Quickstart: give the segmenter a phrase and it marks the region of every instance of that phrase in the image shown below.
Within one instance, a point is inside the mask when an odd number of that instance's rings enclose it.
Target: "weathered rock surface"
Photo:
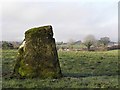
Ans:
[[[14,75],[16,75],[18,77],[31,78],[35,77],[44,78],[58,78],[62,76],[60,67],[58,57],[55,42],[55,38],[54,40],[53,35],[52,26],[42,26],[44,27],[33,28],[25,32],[25,39],[22,44],[19,48],[18,53],[16,64],[14,70]]]

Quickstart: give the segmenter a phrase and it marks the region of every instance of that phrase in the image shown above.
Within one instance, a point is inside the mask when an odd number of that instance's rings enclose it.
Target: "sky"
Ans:
[[[67,42],[71,39],[76,40],[83,40],[86,36],[91,34],[95,36],[97,38],[95,39],[100,39],[102,37],[110,37],[111,41],[117,41],[118,37],[118,1],[120,0],[38,0],[20,0],[22,1],[15,0],[11,0],[11,2],[8,0],[2,0],[1,13],[0,17],[1,32],[0,36],[2,36],[1,39],[5,41],[22,41],[24,38],[24,32],[31,28],[38,27],[46,25],[52,25],[55,39],[60,42],[61,41]]]

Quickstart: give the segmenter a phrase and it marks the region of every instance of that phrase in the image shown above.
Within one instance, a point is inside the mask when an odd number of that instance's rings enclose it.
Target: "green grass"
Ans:
[[[100,52],[96,52],[78,51],[80,52],[70,51],[68,52],[64,51],[58,52],[61,69],[64,77],[60,79],[44,79],[46,80],[36,78],[32,79],[11,79],[9,78],[13,70],[15,62],[15,59],[17,54],[17,50],[3,50],[2,55],[2,62],[3,76],[3,80],[2,84],[3,88],[42,88],[46,87],[57,88],[117,88],[119,87],[118,82],[118,50],[108,51]]]

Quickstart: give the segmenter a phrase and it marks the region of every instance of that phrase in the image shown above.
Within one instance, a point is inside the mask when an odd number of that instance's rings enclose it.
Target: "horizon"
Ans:
[[[72,40],[74,42],[75,42],[79,41],[84,42],[84,40],[79,40],[81,39],[75,40],[73,40],[72,38],[67,41],[56,41],[55,39],[56,44],[58,42],[68,43]],[[10,40],[12,41],[8,40],[10,41],[4,40],[0,41],[1,42],[5,41],[6,42],[23,42],[23,40],[14,41]],[[110,42],[120,42],[118,41],[114,41],[110,39]],[[97,40],[95,36],[95,40],[97,41],[101,39],[100,38],[98,39]],[[101,38],[103,38],[102,36]]]

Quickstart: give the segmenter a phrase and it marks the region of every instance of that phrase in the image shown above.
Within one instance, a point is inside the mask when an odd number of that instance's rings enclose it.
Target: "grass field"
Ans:
[[[79,52],[71,51],[68,52],[64,51],[58,52],[61,69],[64,77],[59,79],[44,79],[46,80],[36,78],[34,79],[15,79],[10,79],[10,76],[13,70],[14,65],[15,63],[15,59],[17,54],[17,50],[3,50],[2,53],[2,68],[3,72],[2,81],[2,87],[5,88],[45,88],[43,87],[50,88],[48,87],[55,88],[117,88],[119,87],[118,80],[118,50],[98,52],[94,52],[80,51]]]

